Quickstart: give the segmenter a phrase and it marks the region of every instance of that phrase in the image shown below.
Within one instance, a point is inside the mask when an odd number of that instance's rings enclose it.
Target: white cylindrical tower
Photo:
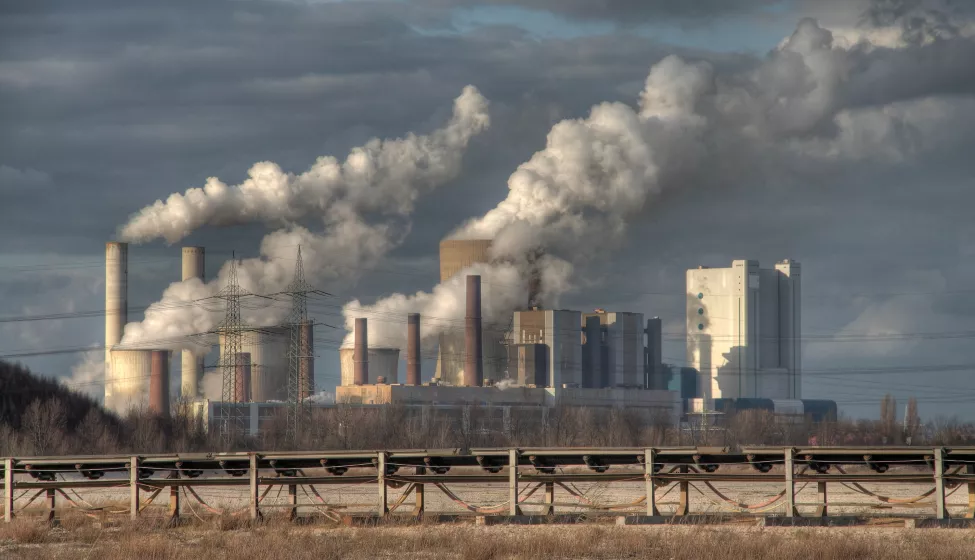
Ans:
[[[181,395],[187,399],[193,399],[199,396],[199,382],[202,376],[203,368],[203,356],[195,356],[192,352],[184,350],[181,354]],[[205,249],[201,247],[182,247],[182,273],[181,280],[185,281],[195,278],[205,281]]]
[[[127,319],[127,265],[128,243],[108,242],[106,246],[105,296],[105,388],[106,404],[108,404],[109,390],[113,377],[111,348],[120,342]]]
[[[122,415],[132,408],[140,408],[146,405],[152,371],[152,361],[153,351],[149,349],[143,350],[110,350],[110,370],[112,374],[106,381],[105,388],[105,407]]]

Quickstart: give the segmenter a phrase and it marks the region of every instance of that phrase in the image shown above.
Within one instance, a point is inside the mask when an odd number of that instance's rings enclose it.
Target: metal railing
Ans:
[[[125,514],[135,520],[167,488],[169,496],[168,517],[176,524],[181,516],[181,499],[194,499],[209,513],[224,513],[206,503],[194,488],[246,488],[247,509],[237,512],[259,520],[264,509],[285,508],[293,519],[301,508],[315,508],[333,520],[354,515],[389,516],[413,496],[412,516],[427,516],[427,488],[435,488],[468,515],[506,518],[521,516],[528,505],[538,515],[553,516],[556,510],[627,516],[638,521],[677,520],[703,512],[691,506],[691,489],[741,515],[790,519],[829,518],[831,507],[878,504],[888,508],[911,508],[913,517],[941,520],[949,519],[948,496],[965,486],[969,498],[962,518],[975,519],[975,448],[860,447],[747,447],[737,451],[713,447],[664,447],[656,448],[584,448],[456,449],[298,452],[202,453],[125,456],[13,457],[2,458],[4,520],[10,522],[15,514],[25,513],[43,495],[42,515],[55,522],[60,500],[86,513]],[[375,505],[354,514],[345,506],[327,501],[317,486],[375,484]],[[579,483],[639,483],[644,494],[633,502],[598,504],[578,488]],[[128,508],[120,510],[83,506],[78,490],[109,489],[128,492]],[[468,504],[451,488],[485,487],[507,490],[507,502],[487,507]],[[725,495],[714,483],[781,489],[770,499],[751,505]],[[900,486],[900,493],[912,484],[931,488],[914,497],[885,496],[862,486],[867,483]],[[869,500],[855,504],[829,501],[828,487],[840,485]],[[816,501],[796,501],[803,488],[816,484]],[[283,504],[270,504],[266,498],[273,488],[288,493]],[[662,498],[677,491],[672,511],[661,512]],[[556,490],[576,501],[569,504],[556,503]],[[401,489],[399,498],[390,504],[389,488]],[[544,493],[542,502],[527,501],[540,490]],[[311,502],[299,502],[299,489]]]

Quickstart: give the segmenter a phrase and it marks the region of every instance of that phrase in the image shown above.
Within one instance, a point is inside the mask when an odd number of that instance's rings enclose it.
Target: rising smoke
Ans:
[[[942,26],[933,40],[930,28],[920,39],[904,13],[893,21],[903,39],[894,47],[870,42],[877,33],[848,34],[842,43],[813,19],[800,20],[794,33],[763,58],[744,70],[725,71],[707,62],[690,62],[673,55],[652,66],[636,108],[612,101],[594,106],[586,118],[562,120],[549,131],[545,147],[519,166],[509,178],[507,197],[484,215],[461,226],[451,237],[469,239],[491,239],[496,265],[474,267],[463,273],[480,273],[487,285],[513,285],[513,298],[497,291],[483,297],[494,321],[506,321],[512,310],[525,303],[517,287],[527,284],[529,267],[518,265],[532,252],[542,251],[543,300],[553,301],[572,287],[569,278],[573,269],[610,253],[624,244],[628,225],[660,192],[718,182],[740,182],[745,177],[775,173],[780,165],[815,166],[847,160],[900,160],[928,148],[920,139],[928,138],[949,113],[937,105],[902,104],[924,93],[902,85],[923,65],[926,76],[967,88],[960,65],[975,50],[970,40],[948,41],[938,38],[954,32]],[[445,330],[460,328],[464,314],[463,282],[452,280],[411,296],[396,294],[367,307],[353,301],[344,310],[349,330],[354,317],[378,317],[396,332],[382,331],[383,345],[404,339],[402,322],[411,311],[436,316],[424,321],[423,338],[430,341]],[[931,58],[938,53],[951,53],[944,58]]]
[[[211,177],[204,188],[194,188],[144,208],[121,228],[121,238],[135,243],[160,238],[172,243],[203,226],[224,226],[256,222],[285,227],[266,235],[261,244],[260,257],[241,260],[237,274],[243,291],[258,294],[272,294],[284,291],[293,278],[296,251],[300,245],[306,274],[314,285],[353,280],[401,242],[410,227],[409,217],[416,199],[458,175],[462,157],[472,137],[489,127],[488,103],[474,87],[469,85],[453,103],[453,114],[447,125],[427,135],[408,134],[405,138],[390,140],[374,139],[352,150],[343,163],[330,156],[320,157],[309,170],[299,175],[283,172],[279,166],[268,161],[253,165],[248,179],[232,188]],[[209,284],[196,280],[174,283],[165,290],[161,300],[146,309],[144,321],[126,325],[122,345],[129,347],[158,347],[205,352],[213,342],[212,337],[200,339],[189,336],[213,330],[220,318],[221,305],[212,299],[227,282],[228,265]],[[279,325],[288,311],[287,302],[281,301],[241,310],[245,323],[257,326]],[[311,215],[321,215],[325,226],[320,234],[293,222]]]

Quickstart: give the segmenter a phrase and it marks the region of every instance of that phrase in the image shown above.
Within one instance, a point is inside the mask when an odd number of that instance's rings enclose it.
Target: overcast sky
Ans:
[[[667,339],[664,358],[675,365],[684,361],[684,270],[698,265],[729,266],[732,259],[799,260],[803,266],[804,397],[836,399],[848,415],[874,417],[884,393],[920,399],[922,416],[975,416],[975,224],[972,220],[975,124],[974,18],[967,3],[944,0],[683,0],[458,0],[344,1],[178,0],[15,0],[0,3],[0,318],[95,310],[104,308],[104,243],[140,208],[217,176],[227,184],[240,183],[253,163],[270,159],[287,171],[303,172],[322,154],[340,157],[369,139],[428,133],[449,119],[451,101],[470,83],[490,101],[491,129],[470,141],[459,176],[417,202],[409,237],[355,285],[336,290],[336,307],[355,297],[367,303],[389,293],[429,289],[437,282],[436,243],[466,220],[483,214],[507,196],[507,177],[544,145],[550,128],[562,119],[586,117],[592,105],[611,100],[635,106],[651,67],[672,53],[689,62],[708,61],[725,92],[748,91],[747,84],[768,84],[781,101],[799,97],[772,53],[811,16],[847,54],[835,74],[841,85],[822,108],[808,92],[786,118],[771,111],[762,122],[770,143],[742,146],[734,156],[723,132],[736,114],[717,102],[710,107],[706,156],[682,171],[628,223],[624,246],[603,260],[577,270],[579,288],[559,302],[568,309],[610,308],[663,317]],[[0,323],[0,356],[102,344],[103,319],[93,318]],[[156,241],[130,249],[130,305],[147,306],[179,275],[179,248]],[[206,245],[211,275],[231,252],[256,256],[265,225],[202,229],[180,243]],[[318,332],[317,386],[330,390],[338,381],[338,361],[332,347],[342,334]],[[21,358],[32,370],[66,378],[82,356],[65,354]],[[334,310],[318,319],[342,325]]]

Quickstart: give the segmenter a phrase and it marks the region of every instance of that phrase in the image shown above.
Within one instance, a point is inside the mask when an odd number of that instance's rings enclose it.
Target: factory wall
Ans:
[[[385,377],[385,384],[394,384],[399,382],[398,370],[400,350],[395,348],[377,348],[369,347],[368,352],[368,377],[365,385],[376,384],[379,377]],[[354,348],[341,348],[339,352],[340,356],[340,386],[355,386],[354,367]]]
[[[548,366],[547,385],[558,390],[565,386],[580,386],[582,379],[582,348],[581,315],[579,311],[557,310],[531,310],[527,311],[515,311],[513,319],[513,344],[545,344],[548,349]],[[640,352],[642,357],[642,346]]]
[[[712,399],[765,397],[779,399],[796,399],[801,397],[801,374],[799,340],[799,264],[791,261],[780,263],[773,269],[760,269],[758,261],[736,259],[730,268],[700,268],[687,271],[687,361],[701,373],[703,397]]]

